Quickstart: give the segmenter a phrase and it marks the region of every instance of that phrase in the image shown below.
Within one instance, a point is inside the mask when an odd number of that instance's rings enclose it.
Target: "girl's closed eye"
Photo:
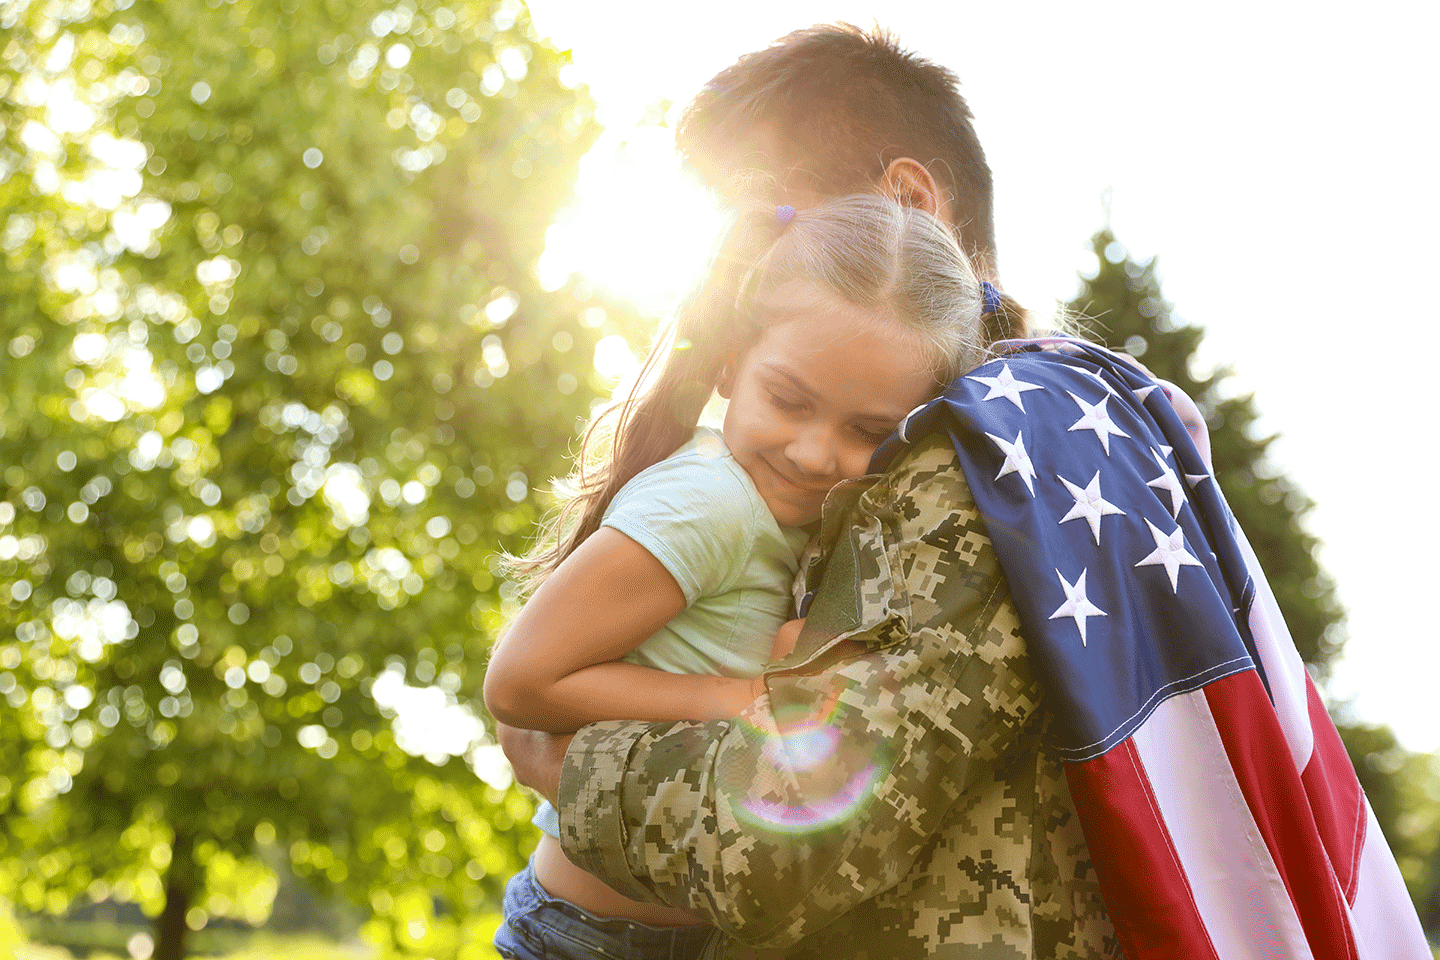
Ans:
[[[861,441],[870,445],[877,446],[884,442],[893,431],[893,428],[881,428],[856,425],[852,428],[856,435]]]
[[[802,400],[796,400],[771,390],[769,394],[770,403],[779,410],[786,413],[797,413],[803,410],[807,404]]]

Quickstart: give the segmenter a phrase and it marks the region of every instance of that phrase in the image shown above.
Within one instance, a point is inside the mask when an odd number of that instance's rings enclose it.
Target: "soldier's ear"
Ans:
[[[909,207],[922,210],[949,223],[949,203],[938,183],[928,169],[918,161],[909,157],[901,157],[891,162],[884,173],[877,182],[877,189],[882,193]]]

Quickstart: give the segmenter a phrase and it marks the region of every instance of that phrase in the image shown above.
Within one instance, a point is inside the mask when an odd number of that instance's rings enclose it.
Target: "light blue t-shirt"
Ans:
[[[674,578],[686,601],[686,608],[622,659],[673,673],[750,677],[757,675],[768,659],[775,631],[793,615],[791,588],[808,535],[802,529],[778,525],[745,471],[727,450],[719,431],[699,427],[691,441],[668,458],[639,473],[617,493],[601,522],[633,539],[655,557]],[[543,802],[533,821],[545,831],[558,837],[558,818],[550,805]]]

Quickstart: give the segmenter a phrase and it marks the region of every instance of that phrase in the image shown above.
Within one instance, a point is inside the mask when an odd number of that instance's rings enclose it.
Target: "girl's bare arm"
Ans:
[[[617,530],[605,526],[585,540],[540,586],[493,650],[483,687],[487,707],[496,719],[515,727],[565,733],[602,719],[629,719],[659,721],[725,719],[734,716],[753,700],[751,680],[672,673],[617,661],[685,608],[685,597],[671,575],[650,552]]]

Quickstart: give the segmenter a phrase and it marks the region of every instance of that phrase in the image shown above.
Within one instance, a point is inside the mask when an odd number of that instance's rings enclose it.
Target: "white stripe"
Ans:
[[[1305,668],[1253,549],[1238,526],[1232,528],[1257,591],[1249,616],[1249,623],[1263,671],[1270,688],[1275,709],[1298,772],[1304,772],[1313,751],[1313,733],[1310,722]]]
[[[1230,960],[1314,960],[1285,886],[1234,776],[1203,690],[1168,698],[1132,736],[1194,897],[1201,918],[1220,957]]]
[[[1430,960],[1432,954],[1400,873],[1367,800],[1368,824],[1365,843],[1358,866],[1356,901],[1350,912],[1360,960]]]

